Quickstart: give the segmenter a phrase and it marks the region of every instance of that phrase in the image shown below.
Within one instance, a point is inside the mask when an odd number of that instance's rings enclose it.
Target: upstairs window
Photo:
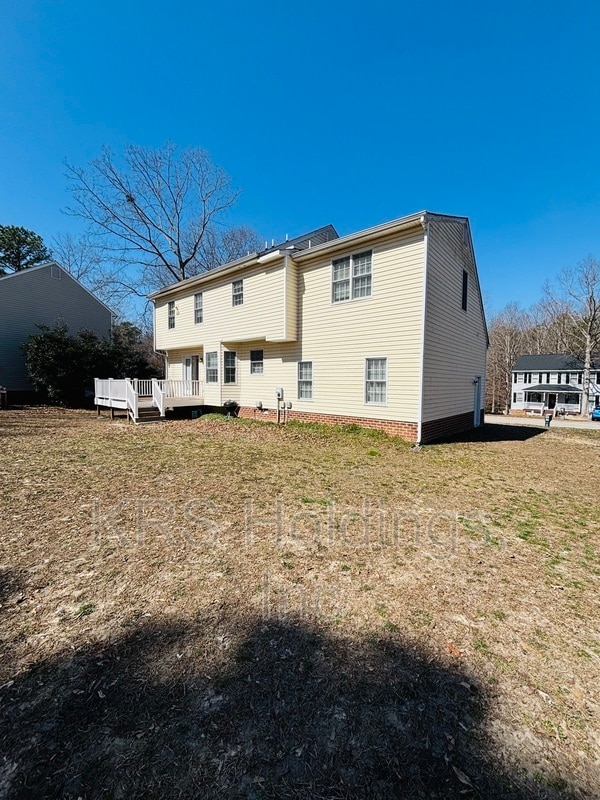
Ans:
[[[194,320],[195,324],[199,324],[203,323],[203,293],[198,293],[194,295]]]
[[[206,383],[218,383],[218,352],[210,352],[205,354]]]
[[[226,351],[224,354],[224,384],[236,384],[236,351]]]
[[[468,275],[467,271],[463,270],[462,281],[462,302],[461,304],[462,310],[467,311],[468,287]]]
[[[168,329],[175,329],[175,301],[168,301]]]
[[[243,283],[243,279],[232,281],[232,306],[238,306],[243,304],[244,300]]]
[[[372,290],[372,251],[366,251],[332,261],[332,302],[334,303],[371,296]]]
[[[250,350],[250,374],[263,374],[264,358],[264,350]]]
[[[367,358],[365,372],[365,404],[385,405],[387,399],[387,358]]]

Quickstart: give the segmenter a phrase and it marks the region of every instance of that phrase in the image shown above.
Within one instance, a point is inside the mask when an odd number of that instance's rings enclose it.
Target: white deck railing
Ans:
[[[170,379],[157,381],[166,397],[180,398],[191,397],[202,398],[202,382],[197,380],[175,380]]]
[[[137,393],[140,397],[152,397],[152,379],[139,379],[135,378],[132,382],[135,389]]]
[[[121,379],[95,379],[95,397],[97,405],[107,405],[110,407],[125,407],[127,402],[126,381]]]
[[[139,398],[152,398],[152,404],[159,409],[161,416],[165,415],[165,410],[169,405],[168,399],[183,400],[187,398],[197,401],[203,400],[203,385],[201,381],[182,380],[136,379],[95,379],[95,405],[115,408],[128,409],[136,420],[140,405]]]

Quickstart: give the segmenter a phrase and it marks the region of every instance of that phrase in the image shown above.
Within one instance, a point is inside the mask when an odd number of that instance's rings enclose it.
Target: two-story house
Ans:
[[[581,413],[584,388],[583,381],[583,361],[566,354],[542,354],[538,355],[523,355],[517,359],[512,372],[511,414],[542,414],[548,411],[575,415]],[[600,357],[593,358],[589,389],[589,410],[600,406]]]
[[[0,385],[6,387],[10,398],[14,401],[29,399],[34,391],[27,372],[25,357],[21,347],[31,334],[39,333],[39,325],[54,326],[59,320],[66,324],[70,333],[75,334],[84,329],[91,331],[102,337],[110,335],[113,315],[110,309],[56,262],[49,262],[0,277]]]
[[[190,385],[196,402],[209,409],[236,403],[242,416],[258,419],[356,423],[398,434],[412,442],[423,442],[479,426],[483,413],[487,331],[468,218],[421,212],[339,238],[332,225],[165,288],[150,296],[154,304],[155,348],[166,356],[167,380],[183,387],[175,394],[185,394]]]

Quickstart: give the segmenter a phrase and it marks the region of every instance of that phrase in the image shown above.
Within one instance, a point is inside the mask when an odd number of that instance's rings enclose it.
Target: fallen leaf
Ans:
[[[471,781],[467,775],[452,764],[452,767],[459,781],[467,786],[472,787],[473,785]]]

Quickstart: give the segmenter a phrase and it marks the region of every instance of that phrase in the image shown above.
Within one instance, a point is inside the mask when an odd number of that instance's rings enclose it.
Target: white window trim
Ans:
[[[168,330],[174,330],[176,326],[176,310],[175,301],[168,301],[167,308],[167,324]]]
[[[232,307],[238,307],[244,304],[244,279],[237,279],[232,281],[231,288],[232,286]],[[236,293],[235,289],[237,284],[242,289]],[[241,301],[236,303],[235,301],[237,297],[241,298]]]
[[[193,308],[194,314],[194,325],[204,324],[204,313],[203,292],[198,292],[194,294]],[[198,309],[197,306],[196,301],[199,296],[200,298],[200,306]],[[197,319],[197,312],[200,311],[201,319],[199,322]]]
[[[219,385],[219,364],[218,351],[211,351],[205,353],[205,383],[212,385]],[[216,369],[216,380],[209,380],[208,373],[209,369],[214,370]],[[214,355],[216,358],[216,367],[209,367],[209,357]]]
[[[363,399],[363,403],[365,406],[388,407],[389,373],[388,357],[379,355],[365,356],[364,365]],[[368,369],[367,364],[368,360],[385,360],[385,392],[386,398],[385,402],[375,402],[367,400],[367,395]]]
[[[257,348],[250,351],[249,355],[250,373],[252,375],[264,375],[264,360],[265,362],[264,353],[264,348]],[[262,352],[262,361],[252,361],[252,352]],[[254,372],[252,368],[254,364],[258,364],[261,363],[261,371]]]
[[[233,386],[237,385],[238,381],[238,374],[239,368],[237,355],[237,351],[225,350],[223,353],[223,385],[229,386]],[[226,357],[231,353],[234,357],[234,361],[235,381],[226,381],[226,370],[231,368],[226,366]]]
[[[297,401],[300,402],[310,403],[314,401],[314,361],[311,359],[305,359],[297,362],[296,377],[296,391]],[[310,381],[311,387],[311,398],[304,397],[300,397],[299,393],[300,383],[300,364],[306,364],[311,363],[311,377]],[[304,379],[303,380],[304,383],[309,382]]]
[[[373,263],[374,249],[367,249],[358,251],[332,259],[331,268],[330,291],[330,304],[336,306],[351,302],[368,300],[374,297],[374,286]],[[360,255],[369,253],[371,257],[371,269],[370,273],[371,283],[371,290],[369,295],[358,297],[353,297],[354,282],[353,267],[353,258]],[[334,262],[345,258],[350,258],[350,295],[348,299],[342,300],[334,300],[333,294],[334,290]]]

